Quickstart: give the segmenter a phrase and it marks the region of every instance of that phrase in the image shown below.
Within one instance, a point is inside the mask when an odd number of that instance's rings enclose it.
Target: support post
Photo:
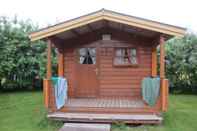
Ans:
[[[160,46],[160,78],[163,79],[165,78],[165,52],[164,45],[165,41],[163,36],[161,34],[159,42]]]
[[[161,95],[161,111],[167,111],[168,95],[168,81],[169,80],[165,79],[165,50],[164,46],[165,40],[163,36],[161,35],[159,40],[160,48],[160,79]]]
[[[51,79],[52,73],[51,68],[52,68],[51,64],[52,66],[51,61],[51,53],[52,43],[50,39],[48,39],[47,42],[47,74],[46,78],[49,79]]]
[[[163,112],[167,111],[168,103],[168,97],[169,93],[168,95],[169,90],[167,89],[169,89],[168,85],[169,87],[168,79],[161,79],[161,94],[162,92],[161,99],[161,109]]]
[[[47,39],[47,64],[46,68],[47,72],[46,75],[46,79],[44,79],[43,84],[43,88],[44,102],[46,108],[48,109],[49,107],[49,102],[50,90],[51,82],[50,80],[52,75],[51,66],[51,53],[52,43],[50,39]]]
[[[156,47],[153,47],[152,52],[152,74],[151,72],[152,76],[152,77],[156,77],[157,75],[157,51]]]
[[[64,58],[63,49],[58,49],[58,75],[59,77],[63,77],[64,75]]]

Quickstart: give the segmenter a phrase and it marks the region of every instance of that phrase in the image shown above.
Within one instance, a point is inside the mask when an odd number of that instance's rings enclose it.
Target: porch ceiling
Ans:
[[[153,37],[158,34],[164,34],[167,38],[175,36],[181,37],[184,36],[186,29],[181,27],[174,26],[161,23],[149,20],[127,15],[103,9],[98,11],[75,19],[60,23],[56,25],[52,26],[33,32],[29,35],[31,41],[48,38],[49,37],[56,36],[62,39],[67,39],[75,37],[80,35],[86,33],[97,30],[98,29],[106,27],[113,28],[128,32],[129,33],[140,35],[147,37]]]
[[[61,39],[68,39],[80,36],[81,35],[91,32],[95,32],[100,29],[107,28],[115,29],[118,30],[129,33],[132,35],[138,35],[143,37],[152,38],[153,38],[159,35],[159,33],[157,32],[152,31],[140,28],[119,23],[105,20],[101,20],[99,21],[82,26],[77,28],[66,31],[56,35],[55,36]]]

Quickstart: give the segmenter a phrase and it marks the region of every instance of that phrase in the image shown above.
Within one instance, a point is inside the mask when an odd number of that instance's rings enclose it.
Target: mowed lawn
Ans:
[[[0,131],[57,131],[60,126],[61,128],[62,123],[55,122],[49,121],[45,118],[46,114],[44,108],[42,98],[42,92],[16,92],[14,93],[1,93],[0,96]],[[164,122],[162,125],[152,126],[142,126],[132,127],[121,124],[117,125],[113,125],[112,131],[197,131],[197,96],[193,95],[170,95],[170,107],[167,113],[164,114]]]

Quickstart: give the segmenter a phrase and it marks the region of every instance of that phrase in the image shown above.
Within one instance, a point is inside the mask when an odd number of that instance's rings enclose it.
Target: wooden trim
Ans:
[[[42,30],[35,32],[31,33],[29,36],[31,40],[32,41],[33,41],[45,38],[63,32],[76,28],[92,23],[98,21],[102,20],[106,20],[120,23],[141,28],[158,32],[170,35],[172,36],[183,37],[186,29],[165,24],[157,22],[139,18],[131,16],[129,16],[121,14],[107,10],[102,10],[88,15],[77,18],[73,20],[67,21],[57,25],[42,29]]]
[[[159,42],[160,46],[160,77],[161,79],[165,78],[165,50],[164,45],[165,41],[163,36],[161,34]]]
[[[141,123],[146,124],[158,124],[162,122],[163,118],[154,114],[127,114],[107,113],[80,113],[76,112],[72,113],[55,112],[53,113],[49,113],[47,117],[54,120],[59,120],[69,122],[80,122],[85,123],[83,122],[95,123],[99,123],[97,122],[104,123],[115,123],[119,122],[128,123],[137,124]]]
[[[52,74],[51,67],[51,55],[52,41],[49,39],[47,39],[47,73],[46,77],[47,79],[51,79]]]
[[[59,77],[63,77],[64,75],[64,54],[63,49],[58,49],[58,75]]]
[[[152,73],[152,77],[156,77],[157,75],[157,48],[155,47],[153,47],[152,52],[152,70],[151,75]]]
[[[169,90],[169,89],[168,85],[169,87],[168,79],[161,79],[161,109],[163,112],[167,111],[168,103],[168,96],[169,92],[168,94]]]
[[[49,93],[50,84],[51,84],[49,79],[44,79],[43,82],[43,92],[44,100],[44,104],[46,108],[49,108],[49,99],[50,91]]]
[[[137,23],[140,21],[136,21],[134,20],[133,22],[133,19],[130,19],[128,20],[124,18],[123,19],[119,18],[119,19],[115,17],[115,19],[112,15],[112,17],[108,16],[106,16],[102,19],[115,22],[123,24],[126,24],[132,26],[141,28],[153,31],[158,32],[169,35],[173,36],[182,37],[184,36],[184,32],[186,31],[181,31],[179,32],[178,30],[174,30],[170,28],[157,25],[156,25],[149,23],[143,22]]]

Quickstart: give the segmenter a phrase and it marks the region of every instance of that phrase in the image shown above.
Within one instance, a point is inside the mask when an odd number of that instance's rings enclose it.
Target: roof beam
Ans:
[[[75,30],[73,28],[71,31],[74,35],[78,37],[79,36],[81,36],[81,34]]]
[[[103,22],[104,27],[111,27],[109,25],[109,21],[105,20]]]
[[[90,30],[92,32],[96,35],[99,35],[99,33],[94,29],[93,28],[89,23],[87,26]]]
[[[90,31],[94,32],[95,31],[91,25],[89,24],[87,24],[87,28],[88,27]]]

